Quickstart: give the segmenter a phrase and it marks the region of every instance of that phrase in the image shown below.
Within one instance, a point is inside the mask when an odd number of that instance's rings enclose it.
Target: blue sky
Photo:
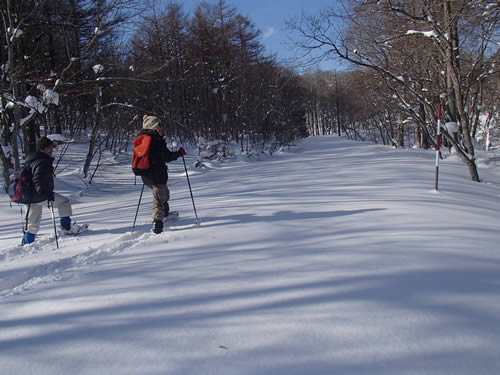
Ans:
[[[236,8],[239,13],[250,19],[261,32],[261,41],[266,49],[266,53],[270,54],[277,53],[279,59],[285,59],[290,58],[295,54],[290,49],[289,34],[291,32],[286,30],[286,21],[299,16],[304,12],[310,14],[314,14],[331,5],[335,4],[336,0],[227,0],[227,4]],[[184,0],[182,3],[186,12],[192,12],[202,0]],[[326,70],[335,68],[334,62],[326,62],[321,64],[320,68]],[[214,4],[218,0],[204,0],[210,4]]]

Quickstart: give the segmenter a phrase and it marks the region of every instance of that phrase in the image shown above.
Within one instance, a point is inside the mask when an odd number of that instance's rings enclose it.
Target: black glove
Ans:
[[[178,151],[181,156],[186,156],[187,154],[183,147],[180,147]]]
[[[47,199],[49,202],[53,202],[55,199],[54,193],[53,192],[49,192],[48,194],[47,192]]]

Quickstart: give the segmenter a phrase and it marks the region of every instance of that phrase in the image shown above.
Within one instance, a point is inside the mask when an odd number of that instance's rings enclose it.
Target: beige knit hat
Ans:
[[[143,129],[149,129],[153,130],[160,131],[160,123],[157,117],[153,116],[145,115],[143,117]]]

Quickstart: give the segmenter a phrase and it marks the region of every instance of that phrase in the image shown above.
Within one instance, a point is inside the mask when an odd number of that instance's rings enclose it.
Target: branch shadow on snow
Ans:
[[[229,224],[238,224],[262,222],[285,221],[297,221],[321,219],[346,216],[360,214],[370,212],[387,210],[384,208],[376,208],[372,209],[343,210],[335,211],[313,212],[280,211],[270,215],[246,214],[236,215],[232,215],[217,217],[202,217],[201,219],[203,227],[212,227],[225,226]]]
[[[398,355],[391,351],[393,341],[403,339],[395,333],[405,334],[405,327],[398,331],[393,327],[417,316],[407,315],[409,311],[419,312],[423,317],[438,316],[442,319],[430,319],[420,327],[420,335],[430,342],[437,340],[452,340],[456,331],[463,332],[462,327],[484,337],[496,337],[500,326],[500,317],[480,306],[462,304],[459,297],[472,294],[483,295],[488,292],[493,293],[498,284],[498,269],[485,269],[477,267],[427,270],[406,272],[390,272],[372,275],[328,277],[324,274],[316,279],[307,281],[291,281],[285,285],[259,284],[252,286],[251,279],[246,290],[236,290],[230,286],[213,291],[206,286],[188,295],[159,295],[146,301],[125,301],[109,305],[54,313],[46,312],[33,317],[0,319],[1,330],[24,326],[47,326],[41,333],[0,340],[0,352],[7,354],[14,349],[33,350],[53,345],[55,351],[63,345],[78,345],[78,341],[95,340],[108,345],[119,345],[134,338],[134,345],[149,347],[150,336],[156,334],[160,328],[173,335],[164,338],[164,351],[173,351],[196,340],[197,330],[223,331],[240,324],[265,336],[269,334],[261,325],[260,317],[280,321],[278,325],[271,325],[275,338],[261,341],[250,348],[238,348],[238,338],[227,337],[225,343],[230,349],[235,364],[225,362],[224,366],[236,366],[233,373],[254,375],[256,363],[252,359],[258,358],[266,372],[271,374],[351,374],[368,373],[372,374],[403,373],[416,363],[423,369],[435,356],[442,357],[440,370],[446,373],[448,368],[454,368],[464,353],[447,348],[418,346],[418,350],[404,350]],[[350,304],[366,303],[385,306],[390,315],[362,314],[358,316],[346,316],[344,306]],[[199,353],[198,363],[182,363],[176,373],[195,374],[200,362],[213,370],[222,364],[213,357],[213,353],[207,348],[205,356]],[[495,359],[487,351],[469,349],[466,357],[481,360],[485,368],[495,364]],[[325,342],[320,334],[321,326],[325,331],[337,327],[344,327],[355,336],[367,336],[362,340],[343,335],[340,330]],[[313,324],[311,336],[297,337],[293,328],[299,324]],[[373,345],[377,345],[378,359],[366,357],[349,357],[347,353],[373,350]],[[294,350],[293,343],[308,339],[312,345],[303,347],[300,356],[292,357],[286,355]],[[374,339],[368,335],[379,324],[388,331]],[[79,323],[51,330],[54,321]],[[71,366],[72,357],[59,356],[58,361],[69,361],[66,365]],[[99,286],[89,285],[89,296],[94,295]],[[180,343],[174,340],[177,335],[185,336],[185,342]],[[160,369],[148,373],[163,374]],[[455,299],[442,299],[453,295]],[[72,291],[68,288],[68,299]],[[197,282],[203,286],[201,278]]]

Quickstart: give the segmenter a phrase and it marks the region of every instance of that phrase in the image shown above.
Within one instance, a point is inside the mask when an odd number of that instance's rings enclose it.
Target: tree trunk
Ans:
[[[98,86],[96,96],[96,111],[94,125],[92,129],[91,137],[89,143],[89,147],[83,169],[84,177],[87,178],[91,163],[94,155],[94,151],[97,140],[98,132],[100,124],[100,116],[102,104],[102,88]]]
[[[466,160],[466,164],[467,166],[473,182],[480,182],[480,180],[475,159],[471,160]]]
[[[10,183],[10,174],[9,170],[10,166],[10,162],[8,158],[6,156],[4,152],[2,147],[0,147],[0,159],[2,162],[2,166],[3,176],[5,184],[5,189],[7,189],[7,188]]]
[[[21,169],[20,168],[19,150],[18,146],[17,139],[20,127],[20,109],[18,105],[17,104],[14,110],[14,128],[11,135],[10,140],[12,152],[12,156],[15,170]]]
[[[404,126],[403,121],[402,114],[398,114],[397,126],[397,130],[396,139],[398,146],[403,147],[404,147]]]

